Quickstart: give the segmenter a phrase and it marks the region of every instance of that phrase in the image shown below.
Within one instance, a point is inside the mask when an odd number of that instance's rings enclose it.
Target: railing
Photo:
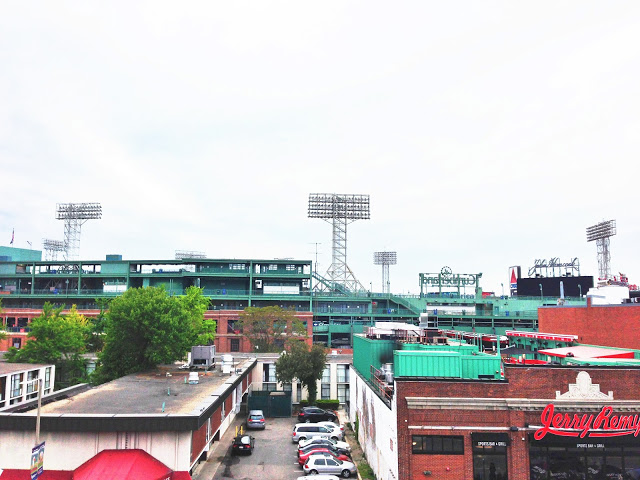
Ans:
[[[374,388],[377,392],[380,398],[390,407],[392,399],[394,392],[394,388],[393,384],[388,384],[386,381],[386,377],[383,371],[378,369],[373,366],[370,366],[370,381]]]
[[[5,331],[11,333],[27,333],[31,331],[31,327],[7,327],[6,326]]]

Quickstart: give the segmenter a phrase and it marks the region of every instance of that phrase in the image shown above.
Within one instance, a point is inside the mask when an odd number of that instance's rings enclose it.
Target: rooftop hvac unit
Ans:
[[[221,366],[223,375],[224,374],[230,374],[232,373],[233,363],[233,358],[231,355],[225,354],[226,355],[222,355],[222,364]]]
[[[203,368],[206,370],[215,367],[215,346],[211,345],[207,346],[192,346],[191,355],[190,368]]]
[[[384,374],[385,380],[387,384],[393,384],[394,379],[393,368],[393,363],[382,364],[382,370]]]

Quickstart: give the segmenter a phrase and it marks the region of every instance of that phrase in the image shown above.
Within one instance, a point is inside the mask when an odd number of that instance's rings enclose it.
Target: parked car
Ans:
[[[324,422],[318,422],[315,424],[320,425],[329,428],[334,434],[338,436],[339,440],[343,440],[344,438],[344,426],[340,425],[336,423],[327,421],[322,421]]]
[[[347,461],[343,461],[319,455],[311,455],[307,460],[303,467],[305,474],[315,474],[322,473],[335,474],[346,478],[356,474],[356,467],[354,463]]]
[[[250,410],[247,420],[247,429],[266,429],[266,422],[262,410]]]
[[[319,475],[314,476],[314,480],[339,480],[339,477],[338,477],[334,475],[323,474],[319,474]],[[307,480],[309,479],[305,476],[301,476],[296,479],[298,480]]]
[[[238,435],[233,439],[232,448],[232,453],[236,454],[239,453],[243,453],[252,454],[255,444],[255,437],[248,435]]]
[[[341,455],[345,455],[350,456],[350,452],[343,449],[338,448],[331,445],[316,445],[312,444],[298,450],[298,456],[303,455],[301,454],[307,453],[315,449],[322,448],[327,450],[337,456]]]
[[[338,429],[343,432],[344,432],[344,425],[340,424],[336,422],[328,421],[323,421],[319,422],[315,422],[321,425],[330,426],[331,428]]]
[[[303,466],[308,458],[313,455],[322,455],[326,457],[340,460],[351,461],[350,457],[344,454],[336,454],[331,451],[326,447],[317,447],[307,452],[301,452],[299,455],[298,462],[300,466]]]
[[[300,441],[299,444],[299,449],[312,444],[318,444],[331,445],[337,448],[343,449],[351,452],[351,447],[347,442],[343,441],[333,440],[329,438],[316,437],[312,437],[312,438]]]
[[[298,423],[314,423],[324,421],[338,422],[337,416],[334,412],[316,407],[303,407],[298,415]]]
[[[335,440],[340,440],[341,436],[325,426],[314,424],[299,423],[294,426],[292,434],[292,441],[296,443],[302,440],[316,436],[326,438],[331,438]]]

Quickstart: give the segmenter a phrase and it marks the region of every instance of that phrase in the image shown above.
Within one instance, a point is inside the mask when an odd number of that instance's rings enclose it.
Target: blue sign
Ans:
[[[36,480],[43,472],[43,460],[44,456],[45,442],[42,443],[32,448],[31,461],[31,467],[30,471],[31,475],[31,480]]]

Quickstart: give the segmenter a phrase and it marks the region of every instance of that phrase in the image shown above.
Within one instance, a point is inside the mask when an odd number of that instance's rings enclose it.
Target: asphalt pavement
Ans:
[[[215,442],[206,462],[199,463],[192,476],[193,480],[294,480],[305,474],[297,461],[297,444],[291,441],[291,431],[297,421],[296,417],[282,418],[267,418],[267,427],[263,430],[250,430],[246,432],[255,437],[255,447],[252,455],[231,455],[231,445],[236,432],[236,427],[245,427],[245,416],[239,415],[222,437],[220,441]],[[345,423],[342,417],[340,422]]]

